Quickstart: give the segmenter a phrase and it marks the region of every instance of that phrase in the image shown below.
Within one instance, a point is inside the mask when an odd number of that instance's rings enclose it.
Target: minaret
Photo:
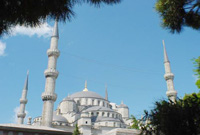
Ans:
[[[88,91],[87,86],[87,81],[85,81],[85,89],[84,87],[83,91]]]
[[[56,81],[57,78],[59,73],[58,72],[56,69],[57,58],[59,57],[60,53],[58,49],[58,41],[59,37],[58,30],[58,23],[56,19],[55,24],[53,29],[53,33],[51,39],[50,49],[47,50],[48,60],[48,67],[44,72],[46,78],[45,91],[46,92],[42,93],[43,106],[42,119],[42,125],[45,126],[51,127],[52,123],[53,116],[54,102],[56,101],[57,97],[56,93],[54,93],[55,89],[55,85]]]
[[[24,87],[22,91],[22,95],[20,99],[20,109],[17,115],[18,119],[18,124],[23,124],[24,123],[24,119],[26,115],[25,111],[25,107],[28,101],[27,98],[28,84],[28,77],[29,73],[27,70],[27,77],[25,81]]]
[[[105,100],[108,100],[108,94],[107,90],[107,86],[106,84],[105,96]]]
[[[164,61],[165,73],[164,77],[166,81],[167,85],[167,89],[168,89],[166,93],[167,97],[172,101],[175,102],[177,97],[177,92],[174,88],[174,82],[173,84],[174,75],[171,71],[170,62],[168,58],[168,57],[165,46],[164,40],[163,40],[164,56]]]

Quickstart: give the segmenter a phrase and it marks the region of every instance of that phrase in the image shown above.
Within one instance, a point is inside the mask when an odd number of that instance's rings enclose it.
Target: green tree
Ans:
[[[196,59],[194,59],[194,63],[195,69],[192,71],[194,71],[196,76],[197,76],[198,80],[196,82],[197,87],[200,89],[200,56]]]
[[[162,19],[162,26],[167,29],[169,29],[172,33],[176,32],[180,33],[184,26],[186,26],[191,27],[197,30],[199,30],[200,26],[200,10],[199,12],[200,6],[200,0],[157,0],[155,7],[157,11],[160,15]]]
[[[197,30],[200,30],[200,0],[157,0],[155,7],[156,11],[158,12],[162,19],[162,24],[163,28],[170,30],[173,33],[178,32],[176,33],[180,33],[184,26],[190,27]],[[194,62],[196,69],[194,70],[197,76],[198,76],[198,80],[196,82],[197,87],[200,88],[200,57],[196,58],[198,59],[194,59]]]
[[[193,94],[185,95],[183,99],[178,99],[176,103],[176,104],[163,100],[159,102],[156,102],[155,105],[154,109],[150,111],[150,113],[146,112],[145,116],[143,120],[142,131],[145,135],[195,135],[199,135],[200,133],[200,114],[199,116],[200,108],[200,93],[191,93]],[[148,119],[149,122],[150,127],[146,128],[145,124]]]
[[[130,128],[133,129],[139,129],[139,125],[138,127],[139,123],[139,121],[134,117],[136,116],[131,115],[131,119],[133,124],[132,124]]]
[[[11,27],[18,25],[16,24],[22,25],[29,26],[33,27],[40,24],[47,19],[53,19],[57,18],[60,21],[66,22],[64,21],[69,20],[74,15],[73,8],[75,4],[90,3],[88,4],[93,5],[99,8],[102,4],[106,4],[110,5],[115,4],[120,2],[122,0],[0,0],[0,37],[3,33],[7,33]]]
[[[74,135],[80,135],[80,132],[77,124],[76,124],[73,134]]]

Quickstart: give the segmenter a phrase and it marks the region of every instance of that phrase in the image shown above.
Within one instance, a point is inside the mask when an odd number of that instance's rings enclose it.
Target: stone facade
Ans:
[[[123,102],[119,105],[112,103],[96,93],[88,90],[86,84],[86,86],[83,91],[78,92],[64,98],[59,104],[57,108],[54,112],[53,117],[52,126],[59,129],[63,129],[67,130],[73,128],[77,123],[78,125],[80,130],[83,135],[103,135],[111,130],[116,128],[120,128],[125,129],[129,127],[131,123],[131,121],[129,117],[129,110],[128,106],[123,103]],[[40,126],[41,125],[42,117],[38,117],[34,119],[33,124],[34,125]]]

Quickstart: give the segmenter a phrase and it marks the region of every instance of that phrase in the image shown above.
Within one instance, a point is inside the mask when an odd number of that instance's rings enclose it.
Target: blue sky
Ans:
[[[129,107],[130,113],[139,118],[143,114],[143,110],[148,110],[152,108],[155,101],[166,98],[166,83],[163,77],[164,73],[162,40],[164,39],[171,64],[172,71],[175,75],[175,88],[178,92],[178,97],[183,97],[185,93],[199,92],[195,85],[195,77],[192,69],[194,68],[191,59],[199,56],[200,49],[199,44],[199,31],[192,30],[191,28],[185,28],[181,34],[172,34],[168,31],[160,27],[160,19],[154,8],[155,1],[143,0],[124,0],[121,4],[110,6],[105,5],[101,8],[96,8],[87,4],[79,5],[74,8],[76,15],[70,22],[63,23],[59,23],[59,31],[60,35],[59,44],[59,49],[61,53],[57,64],[57,68],[60,73],[56,83],[56,92],[58,96],[55,106],[55,109],[60,101],[69,94],[83,90],[85,80],[88,80],[88,89],[104,96],[105,92],[105,84],[108,85],[109,100],[118,104],[123,100]],[[28,116],[35,117],[40,116],[42,112],[42,104],[41,95],[44,91],[45,79],[43,72],[47,67],[47,57],[46,52],[50,44],[50,39],[49,35],[54,22],[49,19],[48,24],[43,25],[40,29],[22,29],[21,27],[13,28],[13,33],[5,38],[1,38],[0,43],[0,73],[1,77],[0,82],[1,95],[0,93],[1,110],[0,123],[10,123],[15,121],[14,112],[19,105],[19,101],[26,76],[27,69],[30,71],[29,83],[28,100],[26,108],[28,112]]]

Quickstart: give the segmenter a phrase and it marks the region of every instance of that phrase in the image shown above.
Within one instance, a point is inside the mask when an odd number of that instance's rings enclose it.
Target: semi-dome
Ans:
[[[72,98],[96,98],[105,99],[103,97],[96,93],[91,91],[83,91],[75,93],[70,96]]]
[[[118,119],[109,117],[97,117],[96,122],[101,122],[106,121],[111,122],[109,121],[118,122],[122,122]]]
[[[66,118],[60,115],[57,115],[56,112],[54,112],[53,117],[53,121],[56,122],[67,123],[68,122]]]
[[[91,107],[85,110],[87,112],[100,111],[110,112],[114,112],[115,111],[109,108],[98,106],[94,106],[92,107]]]

